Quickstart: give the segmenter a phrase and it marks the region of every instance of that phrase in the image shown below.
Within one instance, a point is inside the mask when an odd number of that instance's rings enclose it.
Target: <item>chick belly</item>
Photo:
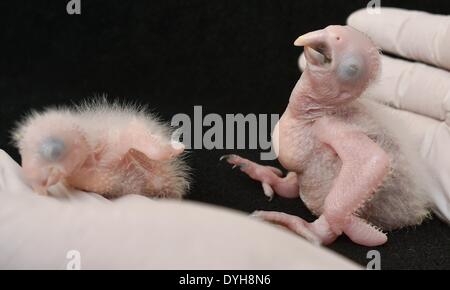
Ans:
[[[188,181],[183,175],[182,171],[178,169],[169,161],[152,161],[151,168],[145,168],[136,163],[119,164],[80,170],[65,180],[67,184],[77,189],[90,192],[94,192],[105,196],[111,198],[122,196],[128,194],[134,194],[143,195],[151,197],[158,197],[181,198],[188,187]]]
[[[109,197],[116,197],[128,194],[137,194],[146,195],[149,190],[151,180],[150,171],[128,158],[121,159],[108,162],[99,161],[95,166],[90,165],[82,167],[68,178],[66,179],[66,183],[74,188],[90,192],[94,192]]]
[[[341,165],[340,160],[331,156],[324,156],[316,156],[304,164],[303,168],[304,168],[299,176],[299,183],[300,197],[305,204],[312,213],[317,216],[321,215],[323,212],[325,201],[332,187],[333,183],[339,172]]]
[[[93,192],[110,197],[115,197],[127,194],[145,194],[145,176],[135,170],[124,172],[121,170],[114,170],[107,168],[96,168],[90,170],[80,171],[66,179],[67,184],[77,189],[90,192]]]

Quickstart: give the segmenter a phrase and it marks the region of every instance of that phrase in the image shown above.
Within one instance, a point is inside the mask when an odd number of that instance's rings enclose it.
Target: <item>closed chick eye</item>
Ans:
[[[65,149],[65,145],[64,141],[58,138],[53,137],[49,137],[43,141],[39,149],[40,156],[45,160],[50,161],[57,161],[64,153]]]
[[[344,57],[338,66],[337,71],[338,76],[341,80],[346,81],[351,81],[359,79],[362,73],[364,66],[362,59],[359,56],[355,55],[349,55],[351,56]]]

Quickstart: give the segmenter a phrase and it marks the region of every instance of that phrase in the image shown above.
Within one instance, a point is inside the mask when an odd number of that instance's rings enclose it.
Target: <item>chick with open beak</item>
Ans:
[[[318,218],[310,224],[299,217],[278,212],[257,211],[254,215],[264,220],[282,225],[315,243],[330,244],[343,233],[356,243],[368,246],[381,245],[387,241],[387,235],[381,230],[390,230],[421,223],[429,215],[430,203],[425,196],[429,180],[422,164],[416,164],[417,158],[410,158],[406,143],[390,131],[388,124],[377,111],[375,104],[358,98],[378,75],[380,67],[379,51],[368,37],[349,26],[330,26],[324,29],[308,33],[296,39],[295,45],[304,46],[307,63],[306,69],[293,90],[286,110],[276,127],[273,135],[274,147],[280,163],[290,172],[285,176],[277,169],[260,165],[235,155],[227,156],[227,162],[239,166],[240,170],[262,183],[265,194],[270,196],[275,193],[283,197],[292,198],[300,197],[306,205]]]
[[[304,46],[305,57],[307,62],[307,67],[304,78],[308,77],[307,82],[311,84],[317,92],[315,100],[322,104],[332,104],[333,106],[348,102],[362,94],[366,89],[372,80],[378,76],[380,67],[379,49],[365,35],[354,29],[348,26],[330,26],[324,29],[311,32],[303,35],[295,40],[294,45],[299,46]]]

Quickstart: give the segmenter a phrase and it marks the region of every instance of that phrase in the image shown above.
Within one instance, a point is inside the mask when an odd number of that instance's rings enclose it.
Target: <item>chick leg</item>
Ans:
[[[284,227],[303,237],[313,243],[327,245],[332,244],[339,235],[332,231],[331,228],[326,219],[323,215],[311,223],[309,223],[299,217],[280,212],[266,211],[255,211],[252,216]],[[386,242],[386,236],[362,219],[353,215],[349,219],[349,221],[344,230],[345,234],[355,243],[367,246],[376,246]]]
[[[139,172],[140,178],[125,187],[124,191],[147,195],[153,197],[158,197],[181,198],[188,186],[186,179],[182,176],[174,174],[170,162],[151,159],[144,153],[132,147],[125,155],[123,159],[122,165],[125,173],[131,171]]]
[[[131,121],[126,130],[123,131],[119,139],[125,141],[118,144],[124,154],[126,154],[130,148],[126,146],[131,143],[135,149],[143,153],[152,160],[166,160],[171,159],[179,155],[183,152],[185,147],[182,143],[174,141],[172,142],[163,141],[163,139],[160,135],[149,132],[146,124],[137,120]]]
[[[336,178],[330,191],[325,200],[323,213],[319,219],[322,218],[327,222],[324,226],[329,226],[329,229],[338,235],[344,233],[355,242],[368,246],[380,245],[387,241],[386,235],[365,221],[354,216],[354,213],[360,208],[374,195],[376,190],[382,183],[383,179],[389,170],[389,158],[385,151],[365,134],[338,120],[323,118],[315,123],[314,127],[315,133],[319,140],[328,145],[336,152],[342,162],[341,170]]]
[[[329,244],[333,242],[338,236],[329,229],[330,228],[322,225],[327,222],[322,218],[317,219],[314,223],[309,223],[299,217],[292,215],[280,212],[270,211],[255,211],[252,216],[265,221],[285,227],[290,230],[299,235],[303,237],[309,241],[315,244]]]
[[[274,167],[260,165],[236,155],[223,155],[220,160],[225,160],[234,167],[238,167],[241,171],[247,174],[251,178],[262,183],[262,185],[265,195],[272,199],[274,192],[283,197],[290,198],[295,198],[299,197],[299,187],[297,174],[293,172],[288,173],[284,178],[283,173],[278,169]]]

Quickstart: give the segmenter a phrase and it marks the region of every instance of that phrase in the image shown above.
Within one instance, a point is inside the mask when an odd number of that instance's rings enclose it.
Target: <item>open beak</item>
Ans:
[[[303,35],[297,38],[294,43],[295,46],[304,46],[305,56],[308,63],[315,65],[320,65],[320,66],[328,64],[332,61],[331,55],[331,51],[326,41],[327,35],[324,30],[317,30]]]

